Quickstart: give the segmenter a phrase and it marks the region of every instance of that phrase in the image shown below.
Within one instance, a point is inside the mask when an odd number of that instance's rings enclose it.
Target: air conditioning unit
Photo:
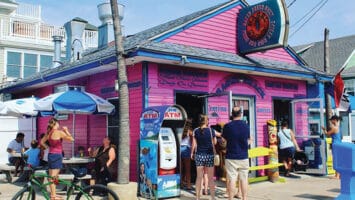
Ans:
[[[79,86],[64,84],[60,85],[58,85],[54,87],[54,93],[63,92],[71,90],[85,91],[85,86]]]

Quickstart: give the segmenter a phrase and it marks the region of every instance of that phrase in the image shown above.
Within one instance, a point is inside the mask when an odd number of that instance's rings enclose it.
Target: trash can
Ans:
[[[333,160],[334,164],[333,166],[335,170],[339,172],[341,176],[341,190],[340,195],[335,199],[340,200],[355,200],[355,145],[351,143],[336,143],[332,145],[332,149],[334,154]]]

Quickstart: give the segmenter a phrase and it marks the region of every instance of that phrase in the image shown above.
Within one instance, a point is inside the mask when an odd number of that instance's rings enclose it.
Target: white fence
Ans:
[[[41,23],[37,23],[25,22],[12,19],[7,24],[2,18],[0,21],[0,40],[16,41],[20,41],[38,44],[48,45],[52,45],[52,35],[62,35],[65,41],[65,32],[64,27],[53,26]],[[98,39],[98,31],[93,31],[85,30],[83,37],[83,44],[84,48],[97,47]]]

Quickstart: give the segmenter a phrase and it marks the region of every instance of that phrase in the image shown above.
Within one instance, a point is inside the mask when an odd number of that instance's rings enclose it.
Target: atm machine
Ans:
[[[138,182],[138,195],[150,199],[155,199],[175,197],[180,196],[180,149],[179,136],[185,125],[187,116],[185,111],[180,105],[174,105],[170,106],[164,106],[148,107],[143,112],[140,121],[139,161],[138,166],[139,179]]]
[[[160,130],[158,139],[159,153],[159,175],[175,174],[179,157],[177,153],[178,153],[176,140],[175,135],[171,128],[163,127]]]

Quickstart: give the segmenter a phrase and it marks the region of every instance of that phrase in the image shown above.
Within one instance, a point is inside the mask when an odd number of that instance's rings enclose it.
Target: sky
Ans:
[[[288,10],[290,25],[288,44],[295,46],[324,40],[324,29],[329,28],[329,38],[332,39],[355,34],[355,0],[285,0]],[[132,0],[118,0],[119,3],[124,5],[124,17],[122,22],[124,34],[130,35],[195,12],[227,1],[229,0]],[[45,23],[60,26],[74,18],[79,17],[85,19],[91,24],[98,26],[101,24],[98,16],[97,5],[106,1],[104,0],[16,0],[19,2],[30,4],[41,5],[42,9],[42,18]],[[251,5],[261,2],[260,0],[246,0],[247,3]]]

